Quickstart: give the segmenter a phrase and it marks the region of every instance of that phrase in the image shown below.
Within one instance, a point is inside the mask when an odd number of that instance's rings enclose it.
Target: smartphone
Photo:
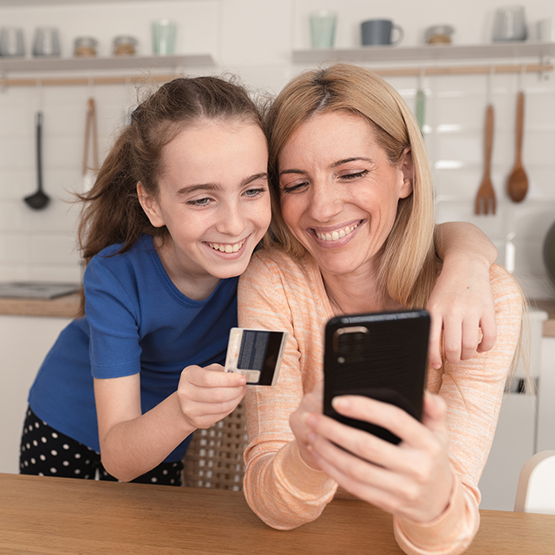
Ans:
[[[333,408],[331,402],[334,397],[341,395],[363,395],[398,406],[415,418],[421,421],[424,391],[426,383],[430,317],[426,310],[410,310],[406,311],[347,315],[331,319],[327,324],[325,330],[324,379],[324,413],[340,422],[366,431],[397,445],[401,439],[388,430],[379,426],[340,415]]]
[[[244,375],[249,385],[256,385],[271,386],[277,382],[288,333],[283,331],[237,328],[231,328],[225,366],[225,371],[237,373]]]

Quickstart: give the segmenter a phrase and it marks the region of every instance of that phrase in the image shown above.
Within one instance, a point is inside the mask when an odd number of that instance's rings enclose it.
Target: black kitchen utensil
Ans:
[[[41,111],[36,114],[36,156],[37,178],[37,190],[35,193],[24,198],[27,205],[33,209],[38,210],[45,208],[48,204],[51,198],[43,192],[42,179],[42,121],[43,115]]]

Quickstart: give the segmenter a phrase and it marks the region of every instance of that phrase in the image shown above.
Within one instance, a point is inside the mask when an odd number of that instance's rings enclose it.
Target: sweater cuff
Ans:
[[[410,520],[394,517],[395,536],[398,543],[405,553],[461,553],[471,542],[478,527],[479,519],[479,512],[475,511],[478,522],[468,522],[474,520],[471,516],[466,514],[468,509],[465,496],[464,489],[455,474],[454,479],[454,485],[447,508],[442,514],[432,521],[425,523],[421,523]]]
[[[337,483],[323,471],[314,469],[307,464],[301,456],[297,441],[294,440],[279,451],[275,458],[282,460],[276,461],[283,470],[284,475],[294,491],[298,492],[301,496],[314,497],[333,497],[337,488]]]

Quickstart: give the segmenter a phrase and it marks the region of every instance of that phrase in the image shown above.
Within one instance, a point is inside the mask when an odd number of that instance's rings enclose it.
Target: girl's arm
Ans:
[[[429,357],[430,363],[435,369],[442,366],[441,338],[443,330],[443,345],[447,362],[455,362],[471,358],[478,352],[488,351],[493,347],[496,337],[496,327],[493,297],[489,280],[489,271],[497,256],[497,250],[493,244],[481,230],[472,224],[464,222],[451,222],[441,224],[436,227],[436,244],[439,257],[443,260],[443,267],[427,305],[432,318]]]
[[[159,464],[189,435],[198,428],[207,428],[231,413],[243,397],[245,380],[243,376],[224,372],[220,365],[214,364],[203,369],[197,366],[187,367],[182,373],[177,391],[146,413],[142,414],[140,399],[140,374],[110,379],[95,379],[95,392],[102,462],[107,471],[121,481],[129,481],[147,472]]]

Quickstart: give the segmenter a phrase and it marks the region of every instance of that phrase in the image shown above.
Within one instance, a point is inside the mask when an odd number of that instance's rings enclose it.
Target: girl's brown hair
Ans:
[[[265,124],[269,141],[269,172],[271,185],[273,218],[266,244],[279,246],[295,257],[302,257],[306,251],[287,228],[281,215],[279,181],[279,156],[285,144],[302,123],[319,113],[343,111],[363,117],[371,126],[377,142],[385,151],[392,166],[399,163],[406,148],[410,148],[414,167],[413,192],[406,198],[399,201],[396,221],[383,249],[380,272],[380,280],[390,297],[409,307],[424,307],[433,287],[437,272],[434,242],[434,207],[432,179],[425,147],[416,121],[403,99],[393,88],[377,75],[359,66],[338,63],[326,68],[308,71],[293,79],[280,93],[267,112]]]
[[[163,148],[169,143],[186,127],[203,121],[224,120],[242,121],[263,128],[260,111],[244,87],[232,81],[216,77],[206,76],[191,78],[179,78],[165,84],[141,103],[131,116],[131,123],[120,134],[99,171],[95,184],[89,192],[77,196],[84,202],[78,232],[79,245],[85,265],[103,249],[113,244],[122,243],[119,254],[128,251],[142,234],[162,237],[168,232],[165,227],[157,228],[152,225],[141,207],[137,193],[137,185],[140,181],[148,195],[156,198],[158,193],[158,180],[164,170],[162,159]],[[81,293],[81,315],[84,315],[84,295]]]

